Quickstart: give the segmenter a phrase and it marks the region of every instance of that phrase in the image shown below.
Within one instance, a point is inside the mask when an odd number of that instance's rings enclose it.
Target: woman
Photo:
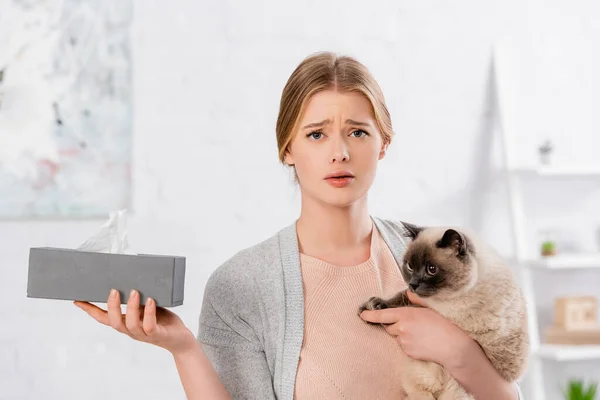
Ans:
[[[294,169],[301,191],[301,213],[296,221],[267,240],[238,253],[213,272],[206,285],[197,338],[174,313],[158,308],[151,299],[141,311],[137,292],[133,291],[128,299],[126,315],[121,315],[119,293],[113,293],[108,299],[106,311],[88,303],[75,302],[98,321],[134,338],[165,348],[172,353],[186,394],[191,399],[249,398],[254,399],[291,399],[342,398],[349,399],[402,398],[397,361],[402,351],[412,357],[441,363],[474,397],[489,400],[519,398],[518,385],[503,380],[475,342],[453,324],[428,308],[405,308],[370,311],[357,315],[358,307],[371,296],[387,297],[405,287],[397,264],[405,248],[402,224],[369,216],[367,203],[368,191],[374,180],[378,163],[384,157],[393,137],[391,120],[380,88],[367,69],[352,58],[321,52],[305,59],[292,74],[283,90],[276,130],[280,161]],[[387,328],[366,321],[390,323]]]

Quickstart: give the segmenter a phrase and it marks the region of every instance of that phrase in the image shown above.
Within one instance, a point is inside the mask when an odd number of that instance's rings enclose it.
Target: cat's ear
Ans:
[[[425,229],[426,228],[422,227],[409,223],[401,221],[401,222],[405,229],[405,236],[406,236],[414,240],[419,234],[419,233]]]
[[[439,248],[454,248],[459,256],[463,256],[466,255],[467,249],[467,243],[465,237],[459,232],[453,229],[447,229],[442,238],[435,244]]]

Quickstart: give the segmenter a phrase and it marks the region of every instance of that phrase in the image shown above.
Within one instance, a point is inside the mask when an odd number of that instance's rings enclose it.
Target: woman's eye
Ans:
[[[364,135],[368,135],[368,133],[362,130],[355,130],[357,131],[353,131],[352,134],[355,137],[362,137]]]
[[[321,133],[323,132],[316,131],[308,134],[307,137],[317,140],[321,138],[323,134]]]
[[[434,275],[437,271],[437,267],[433,265],[429,264],[427,266],[427,271],[430,275]]]

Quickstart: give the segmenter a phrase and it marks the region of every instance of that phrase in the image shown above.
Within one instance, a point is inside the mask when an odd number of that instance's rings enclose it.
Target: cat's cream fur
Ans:
[[[460,282],[458,286],[442,289],[435,293],[422,298],[428,307],[436,311],[457,325],[478,342],[493,365],[503,378],[511,382],[517,380],[524,371],[529,349],[525,303],[524,298],[511,270],[496,252],[473,234],[461,228],[456,228],[464,240],[466,255],[457,258],[456,246],[439,247],[439,242],[448,228],[437,227],[419,228],[409,225],[413,240],[406,251],[401,269],[407,283],[412,275],[405,266],[417,252],[430,254],[437,264],[447,266],[446,284]],[[445,400],[473,399],[441,365],[431,362],[416,360],[406,356],[401,360],[403,364],[401,380],[408,399],[414,400],[434,399]],[[411,306],[404,291],[390,299],[371,298],[359,310],[406,306]]]

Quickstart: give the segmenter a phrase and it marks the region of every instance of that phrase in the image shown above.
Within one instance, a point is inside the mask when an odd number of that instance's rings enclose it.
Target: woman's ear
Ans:
[[[382,148],[379,154],[379,160],[383,159],[385,156],[389,145],[389,141],[388,143],[384,143],[382,146]]]
[[[286,150],[284,158],[285,163],[289,166],[293,166],[294,164],[293,157],[290,152],[289,150]]]

